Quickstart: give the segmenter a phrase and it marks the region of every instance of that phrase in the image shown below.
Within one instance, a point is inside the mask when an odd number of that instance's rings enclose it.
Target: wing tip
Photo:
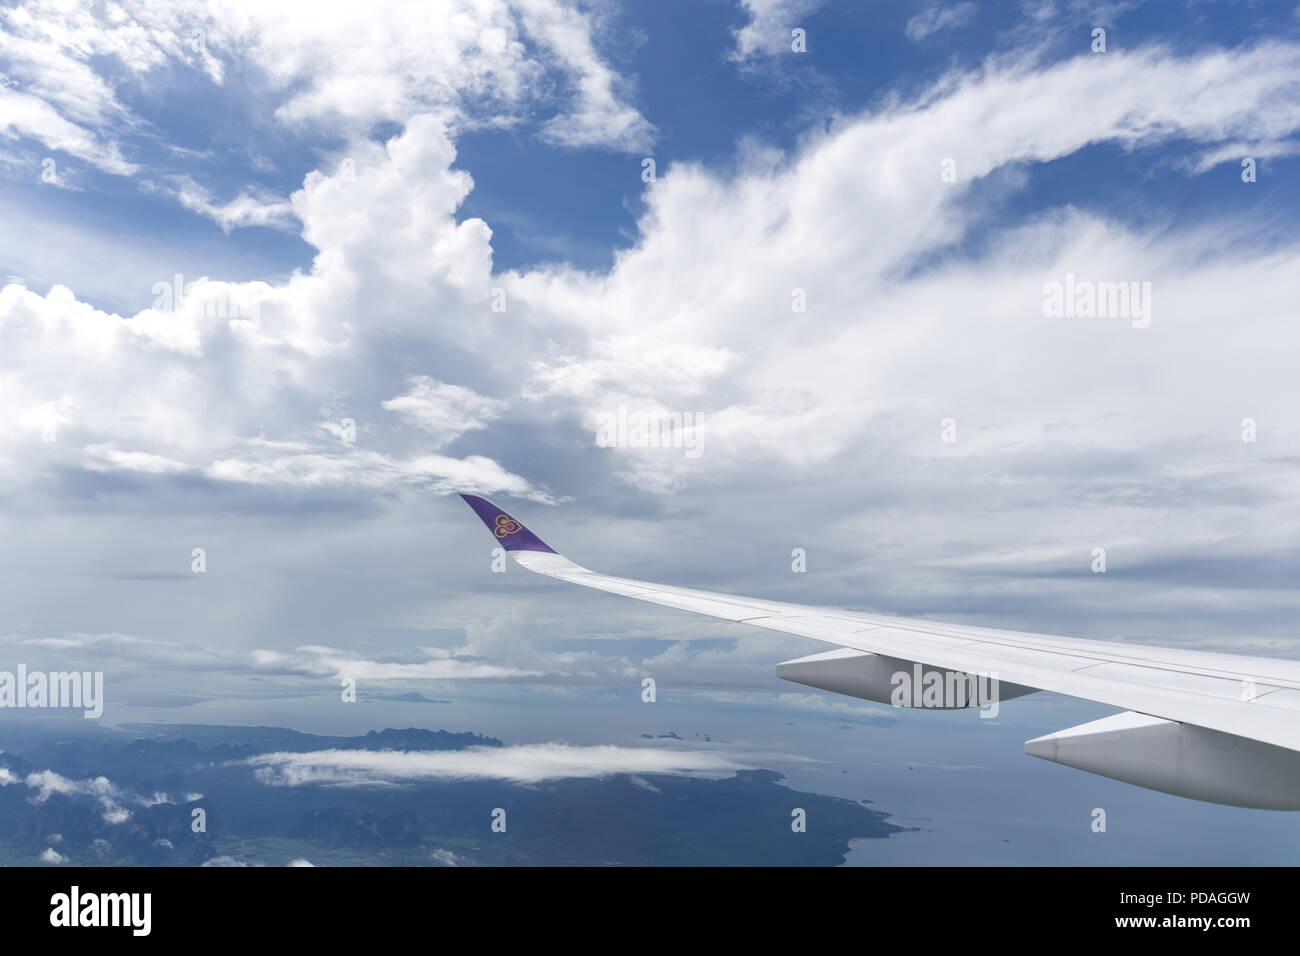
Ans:
[[[459,493],[461,498],[467,503],[506,551],[533,551],[556,554],[558,553],[511,515],[482,496],[463,493]]]

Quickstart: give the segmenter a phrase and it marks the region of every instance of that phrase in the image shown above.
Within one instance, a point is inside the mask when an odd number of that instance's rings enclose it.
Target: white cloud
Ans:
[[[544,137],[561,145],[638,152],[648,148],[655,130],[626,98],[628,84],[598,53],[596,16],[562,0],[401,0],[385,5],[382,17],[363,5],[309,2],[268,4],[247,0],[124,0],[107,8],[22,0],[0,13],[0,63],[6,71],[0,89],[0,136],[27,138],[109,173],[126,176],[155,171],[141,182],[175,196],[187,208],[217,221],[225,230],[248,225],[285,226],[291,211],[284,201],[250,188],[221,204],[189,176],[161,167],[149,171],[127,156],[165,135],[139,116],[131,105],[164,85],[190,84],[219,99],[228,74],[236,74],[251,98],[248,122],[260,123],[266,106],[287,130],[348,138],[364,136],[381,123],[404,124],[418,114],[432,114],[450,128],[514,125],[537,114],[551,116],[541,127]]]
[[[166,189],[183,207],[213,220],[228,234],[235,228],[247,226],[261,226],[287,229],[295,224],[293,208],[287,198],[278,197],[263,191],[246,190],[225,203],[218,202],[209,190],[199,184],[189,175],[170,177],[170,189]]]
[[[331,750],[302,753],[270,753],[250,758],[242,762],[255,768],[258,779],[272,786],[328,785],[333,786],[391,785],[438,780],[494,779],[526,784],[562,779],[602,777],[613,774],[672,774],[715,777],[727,776],[746,767],[721,753],[681,751],[663,748],[608,746],[581,747],[555,743],[498,748],[472,748],[462,751],[350,751]]]
[[[55,655],[64,666],[104,666],[110,661],[120,676],[128,665],[139,665],[151,671],[201,671],[334,679],[350,678],[365,682],[492,679],[540,676],[541,671],[535,667],[507,666],[479,658],[474,641],[455,649],[429,649],[420,660],[383,660],[368,658],[347,650],[306,644],[289,651],[258,649],[248,651],[216,649],[171,641],[161,641],[114,633],[95,634],[73,633],[61,637],[21,638],[11,635],[0,638],[2,644],[23,649],[28,655],[42,651]],[[48,778],[52,793],[62,786],[85,792],[90,783]],[[108,794],[114,787],[102,777],[93,784]],[[0,786],[15,780],[11,775],[0,767]],[[188,794],[184,800],[198,799],[202,795]]]
[[[43,297],[13,283],[0,290],[0,334],[8,343],[0,395],[21,426],[0,438],[0,460],[12,462],[11,480],[55,462],[98,472],[127,472],[158,477],[187,474],[222,483],[359,492],[468,491],[554,501],[548,493],[484,455],[456,457],[429,453],[493,419],[502,404],[465,386],[416,374],[407,394],[352,406],[336,392],[341,368],[361,392],[384,387],[401,352],[415,344],[428,353],[441,341],[479,348],[506,320],[489,311],[490,233],[480,220],[455,221],[454,211],[471,186],[467,175],[449,168],[455,154],[439,122],[421,117],[385,148],[373,145],[358,156],[358,173],[312,174],[292,200],[308,237],[320,250],[311,274],[297,274],[282,285],[158,277],[154,306],[125,319],[93,309],[60,285]],[[337,422],[347,417],[358,419],[359,441],[344,441]],[[54,370],[69,360],[82,363],[75,383]],[[320,414],[323,407],[336,413],[334,427],[322,429]],[[415,435],[399,427],[403,420],[423,426]],[[465,334],[466,320],[474,320],[478,334]]]
[[[624,97],[630,84],[602,61],[595,48],[591,21],[586,13],[552,0],[515,0],[523,26],[528,34],[547,48],[570,77],[574,87],[571,106],[567,112],[551,119],[542,127],[545,138],[567,147],[602,146],[625,152],[642,152],[651,148],[656,130]]]
[[[760,55],[769,56],[791,51],[792,30],[798,27],[807,29],[800,19],[823,5],[823,0],[740,0],[740,5],[748,17],[748,22],[735,33],[735,47],[732,54],[733,59],[744,61]]]
[[[359,681],[422,680],[448,680],[536,676],[537,672],[478,661],[443,658],[417,662],[383,662],[354,657],[330,648],[302,646],[293,654],[264,650],[254,651],[253,660],[257,667],[274,671],[354,679]]]
[[[1099,363],[1112,369],[1106,378],[1124,382],[1145,354],[1134,329],[1117,341],[1118,325],[1047,322],[1042,313],[1042,283],[1063,274],[1153,281],[1167,326],[1162,339],[1179,354],[1158,370],[1166,396],[1186,389],[1185,368],[1201,361],[1224,308],[1244,317],[1257,344],[1286,333],[1274,284],[1294,278],[1293,251],[1243,260],[1224,250],[1221,230],[1163,234],[1140,232],[1082,211],[1060,210],[1015,228],[996,229],[977,261],[941,259],[988,213],[989,176],[1052,160],[1103,141],[1138,150],[1180,138],[1207,145],[1247,135],[1277,143],[1295,141],[1300,113],[1287,93],[1300,66],[1300,47],[1272,43],[1234,51],[1180,57],[1158,49],[1066,61],[1040,69],[1029,63],[1003,64],[949,79],[917,98],[840,124],[782,165],[763,161],[732,179],[695,166],[675,166],[651,188],[639,243],[607,275],[575,281],[559,270],[510,275],[509,293],[583,344],[534,362],[533,388],[574,398],[584,418],[649,395],[659,407],[702,412],[705,455],[696,463],[655,450],[617,449],[624,476],[652,494],[682,488],[681,480],[720,481],[732,461],[819,465],[892,432],[902,406],[936,424],[952,413],[992,424],[1007,418],[996,396],[1014,388],[1019,404],[1043,420],[1092,418],[1133,397],[1125,385],[1112,385],[1103,396],[1083,384]],[[660,344],[677,362],[669,371],[623,344],[628,338]],[[1211,399],[1194,389],[1165,425],[1176,431],[1195,421],[1186,411]],[[905,454],[926,456],[946,452],[926,430],[908,444]],[[999,385],[987,383],[988,368],[969,355],[996,354]],[[794,289],[807,295],[807,313],[791,311]],[[954,160],[957,182],[941,181],[942,163]],[[1063,370],[1053,358],[1063,347],[1077,359]],[[723,360],[741,342],[748,343],[742,362]],[[1249,283],[1228,278],[1243,267],[1255,275]],[[1262,348],[1257,360],[1270,368],[1273,348]],[[983,441],[1012,440],[985,428]]]
[[[545,125],[549,137],[567,146],[604,146],[629,151],[644,149],[653,128],[618,95],[623,82],[597,53],[591,16],[559,0],[480,0],[474,3],[444,0],[434,10],[419,2],[389,4],[380,18],[360,7],[341,5],[297,11],[254,3],[220,4],[214,14],[220,31],[245,47],[249,60],[266,65],[273,87],[293,91],[276,115],[293,122],[333,122],[367,129],[380,120],[403,123],[420,113],[434,113],[450,124],[508,122],[543,95],[548,70],[559,70],[568,88],[561,112]]]
[[[229,458],[212,461],[205,473],[216,480],[255,485],[271,485],[306,489],[322,487],[381,490],[399,490],[407,487],[427,489],[443,495],[465,490],[488,494],[503,492],[540,501],[553,501],[550,496],[532,488],[524,478],[505,471],[495,462],[482,456],[470,456],[460,459],[437,455],[427,455],[399,460],[373,451],[344,453],[273,456],[256,460]]]
[[[70,797],[84,797],[98,804],[102,818],[108,824],[116,825],[125,823],[131,819],[132,813],[126,805],[133,805],[145,807],[174,802],[168,795],[158,792],[146,797],[118,786],[103,776],[78,780],[66,777],[52,770],[29,773],[23,782],[38,793],[31,799],[38,804],[46,802],[52,795],[57,794]]]
[[[160,455],[143,452],[127,452],[118,450],[111,444],[85,446],[86,468],[99,471],[131,471],[152,474],[169,474],[187,471],[189,467],[183,463]]]
[[[62,116],[55,107],[40,98],[20,90],[0,86],[0,135],[6,139],[29,138],[40,140],[46,149],[67,154],[113,174],[126,176],[136,172],[137,166],[123,157],[118,143],[104,140],[103,135],[73,123]],[[58,163],[54,168],[54,176],[58,178]],[[32,181],[36,181],[37,171],[33,170]]]
[[[915,42],[941,31],[960,28],[966,25],[977,10],[976,4],[972,2],[961,2],[949,5],[929,7],[909,19],[905,27],[906,36]]]
[[[382,407],[397,414],[405,421],[431,434],[435,448],[441,448],[467,432],[488,427],[489,423],[500,416],[504,407],[502,402],[480,395],[468,388],[435,381],[427,376],[414,376],[408,383],[408,390],[403,394],[383,402]]]

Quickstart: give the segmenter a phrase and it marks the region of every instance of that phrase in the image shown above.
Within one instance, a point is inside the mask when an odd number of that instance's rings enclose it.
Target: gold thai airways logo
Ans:
[[[522,530],[522,525],[507,515],[501,514],[496,517],[494,533],[496,537],[502,538]]]

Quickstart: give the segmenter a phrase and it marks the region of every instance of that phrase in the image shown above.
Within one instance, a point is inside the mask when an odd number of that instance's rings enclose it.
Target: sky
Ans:
[[[931,818],[935,837],[885,840],[902,861],[988,863],[1011,846],[1060,846],[1060,862],[1097,862],[1086,815],[1102,799],[1130,816],[1125,862],[1249,862],[1290,851],[1299,832],[1286,816],[1195,805],[1026,758],[1022,741],[1108,712],[1046,695],[1008,702],[999,721],[910,714],[777,681],[775,663],[826,648],[816,642],[624,602],[493,565],[492,542],[455,492],[485,494],[574,560],[607,573],[790,601],[1084,637],[1296,658],[1300,524],[1295,324],[1300,292],[1300,10],[1294,2],[837,3],[814,0],[451,0],[385,4],[6,0],[0,7],[0,531],[0,660],[105,672],[105,722],[266,723],[325,733],[422,721],[528,744],[629,745],[643,732],[709,733],[717,765],[765,765],[873,800],[901,818]],[[1049,289],[1069,283],[1133,283],[1128,311],[1090,316],[1052,313]],[[689,449],[600,439],[618,415],[691,423]],[[340,700],[341,679],[355,678],[366,704]],[[1191,824],[1207,833],[1194,851],[1175,837]],[[639,699],[645,676],[660,688],[654,705]],[[393,702],[412,691],[450,705]]]

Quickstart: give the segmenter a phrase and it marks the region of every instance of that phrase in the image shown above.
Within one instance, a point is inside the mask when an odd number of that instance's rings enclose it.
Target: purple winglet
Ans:
[[[518,521],[504,511],[482,497],[462,493],[461,496],[495,536],[506,551],[535,551],[549,553],[557,553]]]

